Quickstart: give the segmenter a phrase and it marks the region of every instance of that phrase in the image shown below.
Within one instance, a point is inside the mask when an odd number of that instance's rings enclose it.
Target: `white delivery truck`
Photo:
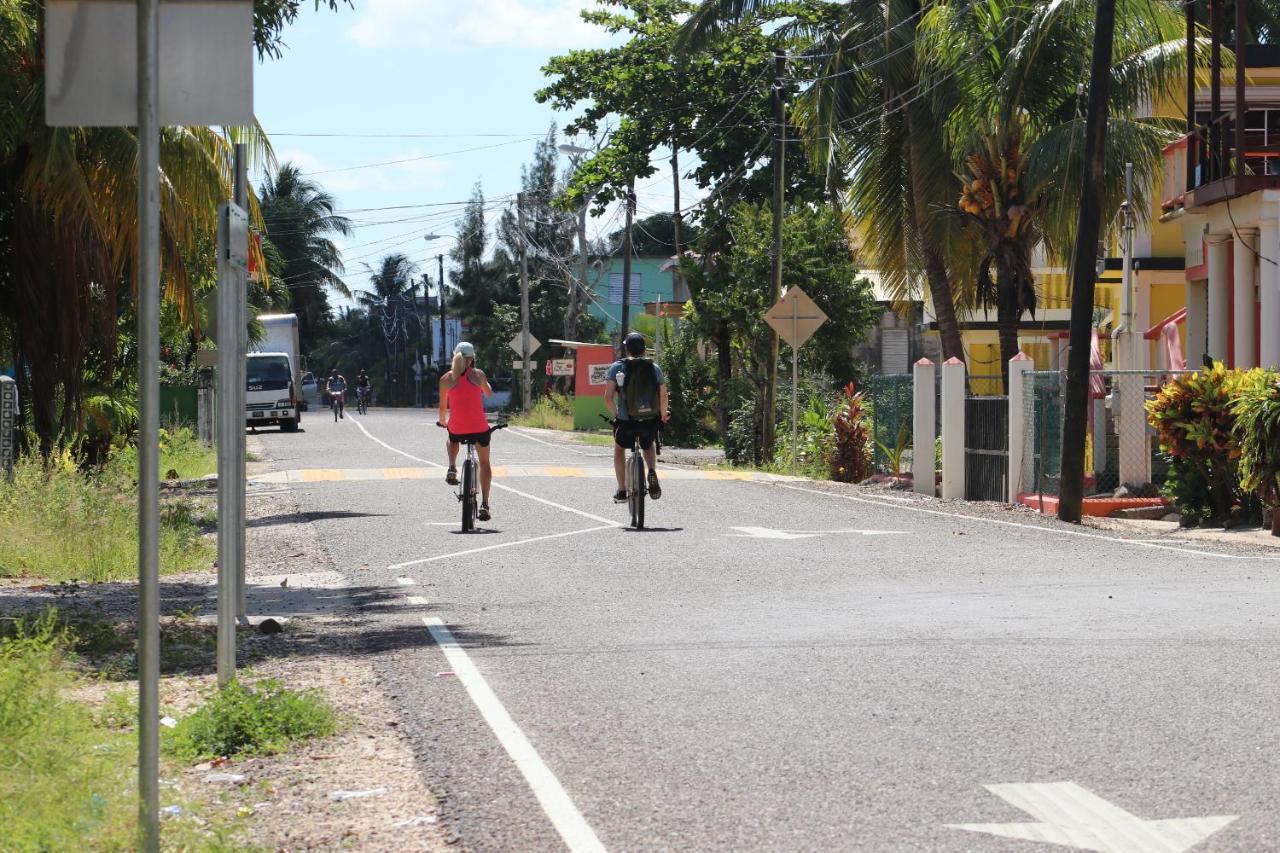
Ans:
[[[264,329],[263,340],[251,346],[247,357],[246,422],[248,426],[279,424],[284,431],[291,432],[298,428],[301,410],[306,407],[302,395],[302,377],[298,322],[296,314],[262,315],[258,318]]]

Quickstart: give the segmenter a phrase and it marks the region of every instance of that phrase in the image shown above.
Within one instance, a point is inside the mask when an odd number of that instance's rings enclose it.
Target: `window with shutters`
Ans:
[[[622,305],[623,301],[623,275],[619,273],[610,273],[608,283],[608,300],[610,304]],[[638,306],[643,304],[642,287],[643,278],[641,273],[632,273],[629,297],[631,305]]]

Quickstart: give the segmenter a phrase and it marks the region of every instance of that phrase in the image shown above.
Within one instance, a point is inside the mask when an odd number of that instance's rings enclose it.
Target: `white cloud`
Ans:
[[[364,47],[431,46],[439,48],[519,46],[543,49],[563,49],[605,44],[610,37],[603,30],[582,20],[579,13],[584,9],[596,7],[594,0],[368,0],[362,14],[348,34],[351,40]]]

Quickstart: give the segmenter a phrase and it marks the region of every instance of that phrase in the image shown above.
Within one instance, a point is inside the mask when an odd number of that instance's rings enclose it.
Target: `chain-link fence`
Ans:
[[[907,447],[912,440],[913,420],[913,378],[911,374],[887,374],[873,376],[868,379],[866,393],[871,403],[871,429],[873,467],[880,472],[889,472],[893,466],[889,451],[897,450],[904,435]],[[899,460],[899,464],[905,464],[903,460]]]
[[[1090,393],[1086,442],[1084,494],[1113,496],[1122,488],[1131,496],[1157,496],[1168,473],[1168,460],[1162,455],[1146,416],[1145,405],[1175,373],[1167,371],[1093,371],[1090,375]],[[1061,482],[1061,460],[1066,372],[1047,372],[1028,372],[1023,375],[1023,433],[1021,494],[1058,496]]]

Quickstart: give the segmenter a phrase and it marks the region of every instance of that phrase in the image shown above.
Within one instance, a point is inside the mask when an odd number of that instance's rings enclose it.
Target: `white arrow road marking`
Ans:
[[[1236,820],[1239,816],[1217,816],[1154,820],[1143,820],[1072,782],[985,785],[987,789],[1016,807],[1039,819],[1037,823],[973,824],[947,824],[948,828],[1053,844],[1102,853],[1183,853]]]
[[[726,535],[753,538],[784,540],[789,540],[809,538],[830,534],[851,534],[868,536],[891,535],[899,533],[898,531],[852,529],[812,531],[776,529],[746,526],[748,527],[730,527],[739,533]]]

